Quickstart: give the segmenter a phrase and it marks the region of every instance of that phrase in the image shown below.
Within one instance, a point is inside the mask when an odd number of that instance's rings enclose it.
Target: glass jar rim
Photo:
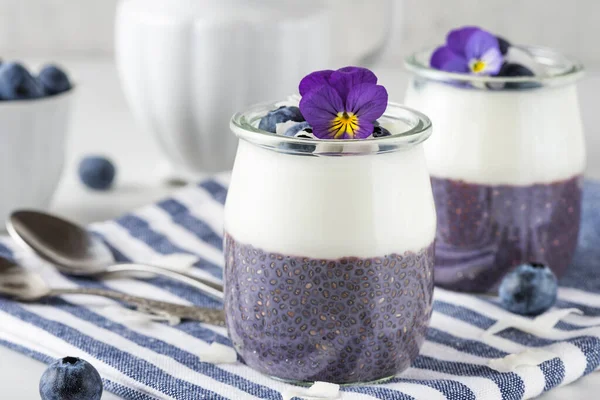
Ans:
[[[530,54],[535,61],[553,71],[549,75],[526,76],[508,77],[473,75],[469,74],[448,72],[430,67],[429,60],[435,48],[428,48],[412,53],[404,59],[404,64],[407,69],[419,76],[438,81],[455,81],[466,83],[490,84],[523,83],[533,83],[539,86],[557,86],[575,82],[584,75],[585,69],[582,63],[576,59],[561,53],[551,48],[541,46],[521,45],[512,46]]]
[[[389,136],[366,139],[311,139],[290,137],[266,131],[258,128],[258,121],[268,112],[277,108],[283,104],[275,102],[255,104],[245,111],[234,114],[230,123],[230,128],[240,139],[262,147],[283,153],[292,154],[318,156],[333,156],[374,154],[387,153],[412,147],[424,141],[431,135],[432,127],[431,120],[423,113],[397,103],[389,102],[386,111],[383,116],[387,119],[401,122],[407,125],[407,129],[401,132],[396,132]],[[318,148],[322,148],[322,151],[309,150],[311,147]]]

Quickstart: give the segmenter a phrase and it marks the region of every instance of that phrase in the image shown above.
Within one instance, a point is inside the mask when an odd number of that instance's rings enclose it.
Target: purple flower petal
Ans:
[[[302,97],[303,96],[310,91],[316,88],[328,83],[330,77],[334,71],[332,70],[322,70],[313,72],[306,76],[302,79],[299,85],[299,91]]]
[[[372,122],[366,121],[361,121],[363,120],[359,121],[359,130],[355,131],[352,137],[348,137],[348,138],[357,139],[364,139],[368,137],[373,134],[374,126]]]
[[[483,55],[491,49],[495,49],[501,55],[498,42],[495,36],[483,30],[478,31],[473,33],[469,38],[464,48],[464,52],[466,60],[469,62],[473,60],[481,60]]]
[[[345,67],[333,72],[328,80],[330,84],[339,94],[345,104],[349,92],[353,86],[364,83],[377,84],[377,77],[373,72],[365,68],[348,66],[350,67]]]
[[[331,136],[329,130],[337,114],[344,111],[344,105],[340,96],[334,88],[327,84],[324,84],[306,93],[302,98],[299,105],[301,112],[306,120],[313,128],[313,134],[318,138],[326,138]]]
[[[447,46],[441,46],[436,49],[432,55],[430,62],[431,67],[448,72],[465,73],[469,72],[469,67],[466,59],[460,56],[455,53]]]
[[[481,61],[485,62],[485,66],[484,74],[489,75],[497,75],[501,69],[503,65],[503,57],[500,50],[501,49],[491,48],[484,53],[481,57]]]
[[[383,115],[388,105],[388,94],[386,90],[383,86],[364,83],[355,86],[351,89],[346,102],[346,110],[358,116],[359,118],[359,126],[363,126],[363,121],[371,123]]]
[[[467,43],[473,34],[477,32],[481,31],[481,29],[477,27],[471,26],[468,26],[453,30],[449,32],[446,39],[446,43],[452,52],[465,58],[466,58],[465,50]]]

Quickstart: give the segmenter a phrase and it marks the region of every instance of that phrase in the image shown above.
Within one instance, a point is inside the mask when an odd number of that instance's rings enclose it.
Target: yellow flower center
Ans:
[[[470,67],[473,73],[479,73],[481,72],[485,69],[486,65],[487,64],[483,61],[479,60],[475,60],[470,63]]]
[[[337,139],[343,137],[345,133],[350,136],[354,136],[355,132],[359,129],[359,119],[355,114],[347,112],[339,112],[332,122],[329,131],[333,136],[333,138]]]

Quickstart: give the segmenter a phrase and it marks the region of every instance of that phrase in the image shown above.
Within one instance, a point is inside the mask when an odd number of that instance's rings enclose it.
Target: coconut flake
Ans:
[[[576,308],[568,308],[564,309],[557,309],[549,311],[538,316],[532,321],[539,325],[544,327],[551,328],[555,326],[558,322],[567,316],[571,314],[577,314],[582,315],[583,313],[582,311]]]
[[[340,399],[339,385],[331,383],[317,381],[311,387],[307,388],[294,387],[293,389],[289,389],[282,393],[283,400],[290,400],[295,397],[302,398],[308,400],[333,400]]]
[[[311,387],[306,390],[307,394],[313,397],[327,399],[334,399],[339,397],[339,385],[331,383],[325,382],[315,382]]]
[[[537,348],[535,349],[528,349],[516,354],[511,354],[504,357],[503,358],[493,359],[487,363],[490,368],[502,373],[509,372],[514,372],[519,366],[537,366],[546,361],[556,358],[558,355],[546,350]]]
[[[200,355],[201,361],[209,363],[218,364],[237,363],[237,354],[233,348],[228,346],[223,345],[217,342],[213,342],[205,352]]]
[[[285,132],[290,128],[298,124],[303,123],[290,120],[285,122],[276,124],[276,134],[281,135],[285,135]]]
[[[553,328],[561,319],[573,313],[583,314],[581,310],[574,308],[569,308],[567,309],[558,309],[550,310],[545,313],[540,315],[534,319],[530,319],[519,315],[511,314],[504,318],[499,320],[480,335],[483,337],[490,336],[509,328],[515,328],[534,335],[545,336],[548,330]]]

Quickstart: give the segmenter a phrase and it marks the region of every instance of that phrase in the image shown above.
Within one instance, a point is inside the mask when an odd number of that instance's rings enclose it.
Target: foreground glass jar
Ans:
[[[391,103],[380,122],[393,125],[395,135],[371,140],[307,140],[276,135],[256,129],[259,119],[276,106],[263,105],[234,116],[230,127],[240,139],[225,210],[225,306],[229,334],[236,349],[248,365],[261,372],[280,379],[297,382],[324,381],[339,383],[371,382],[391,377],[407,368],[416,357],[424,340],[432,309],[433,271],[433,243],[435,235],[435,208],[421,143],[430,135],[431,125],[426,116]]]
[[[430,51],[416,53],[407,59],[406,66],[415,74],[406,93],[405,103],[428,114],[436,125],[437,134],[424,146],[431,175],[438,220],[436,243],[436,284],[455,290],[484,292],[494,290],[506,273],[521,262],[539,262],[548,264],[558,277],[565,272],[575,251],[581,212],[582,176],[585,166],[585,145],[575,83],[583,75],[583,66],[551,50],[537,47],[519,47],[520,51],[528,52],[547,73],[543,76],[503,78],[448,73],[429,68]]]

